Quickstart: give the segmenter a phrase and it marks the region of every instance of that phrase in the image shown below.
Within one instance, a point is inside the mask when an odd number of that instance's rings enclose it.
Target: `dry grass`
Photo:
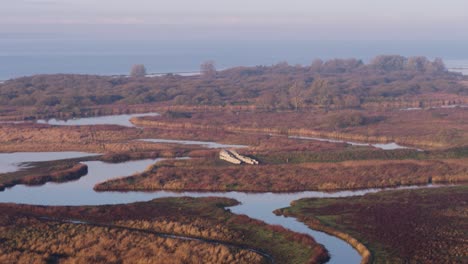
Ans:
[[[468,108],[454,108],[452,109],[434,109],[415,111],[380,111],[362,110],[358,112],[368,121],[354,126],[337,127],[332,122],[337,115],[347,115],[350,110],[338,110],[325,113],[321,111],[279,112],[248,112],[214,111],[193,113],[190,118],[173,118],[166,116],[153,117],[133,118],[132,122],[141,126],[181,130],[205,130],[250,133],[266,133],[313,136],[334,138],[367,142],[387,142],[394,141],[398,143],[429,148],[453,147],[466,144],[468,140],[468,122]]]
[[[451,183],[468,181],[468,159],[442,160],[391,160],[387,161],[381,160],[350,161],[333,163],[308,163],[250,166],[244,166],[228,165],[220,161],[213,161],[201,159],[188,160],[168,161],[158,164],[141,174],[105,182],[97,185],[94,189],[101,190],[162,190],[233,191],[271,191],[280,192],[314,190],[325,190],[358,189],[434,183]]]
[[[4,225],[0,227],[1,235],[4,241],[0,250],[0,263],[136,263],[230,263],[234,261],[238,263],[266,263],[267,261],[260,255],[247,250],[197,241],[184,240],[175,238],[165,238],[152,234],[136,231],[113,228],[44,221],[33,218],[22,217],[16,220],[15,225]]]
[[[272,256],[277,263],[323,263],[328,257],[325,249],[308,236],[292,232],[278,226],[270,226],[260,221],[251,219],[246,216],[232,214],[223,207],[238,204],[235,200],[223,198],[184,198],[158,199],[148,202],[120,205],[97,206],[61,207],[33,206],[10,204],[0,204],[0,248],[4,251],[0,255],[5,259],[36,259],[42,260],[52,256],[61,261],[79,261],[105,263],[118,263],[122,261],[130,263],[145,263],[155,257],[164,260],[173,259],[175,263],[230,263],[234,262],[249,263],[262,263],[269,259],[245,249],[257,249]],[[198,238],[206,243],[167,238],[165,234]],[[91,225],[64,223],[59,221],[70,219],[88,222]]]
[[[285,215],[297,217],[311,227],[339,232],[346,234],[357,239],[368,247],[372,253],[373,263],[465,263],[468,259],[468,244],[467,240],[468,224],[468,186],[464,186],[414,190],[391,191],[355,197],[324,199],[303,199],[293,202],[291,207],[276,211]]]
[[[53,126],[34,124],[30,124],[10,125],[0,124],[0,152],[34,151],[82,151],[104,153],[113,152],[152,151],[175,151],[182,149],[164,144],[159,144],[137,141],[136,139],[152,138],[153,137],[157,138],[157,134],[151,130],[145,130],[115,126],[106,125],[92,126]],[[183,149],[192,149],[188,145]]]

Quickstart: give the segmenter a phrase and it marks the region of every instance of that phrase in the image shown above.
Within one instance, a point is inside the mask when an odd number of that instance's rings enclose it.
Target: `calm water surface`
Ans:
[[[445,60],[446,67],[450,70],[449,71],[461,73],[464,75],[468,75],[468,60]]]
[[[92,117],[71,119],[67,120],[50,119],[48,120],[38,120],[37,123],[53,125],[71,126],[86,125],[117,125],[129,127],[136,127],[129,121],[133,117],[155,116],[160,115],[157,113],[146,113],[142,114],[115,115]]]
[[[290,138],[308,140],[312,140],[325,142],[338,143],[344,143],[349,144],[355,146],[370,146],[384,150],[406,149],[410,149],[410,147],[408,147],[402,146],[394,142],[388,143],[374,143],[376,144],[368,143],[363,143],[348,141],[331,139],[312,137],[292,136],[288,137]]]
[[[27,168],[29,162],[38,162],[56,160],[69,159],[97,155],[92,153],[76,152],[32,152],[34,153],[26,152],[19,152],[17,153],[0,153],[0,173],[13,172],[23,168]]]
[[[445,60],[448,67],[464,64],[468,55],[465,45],[461,43],[453,43],[442,45],[436,42],[402,41],[398,43],[386,41],[351,41],[321,40],[305,37],[297,32],[284,32],[288,37],[271,36],[261,39],[238,32],[224,32],[213,40],[212,34],[203,30],[193,34],[197,36],[188,41],[166,39],[168,32],[181,36],[187,35],[186,29],[162,26],[165,28],[150,28],[156,38],[149,37],[142,41],[130,38],[118,40],[90,39],[88,33],[78,34],[73,37],[68,36],[69,32],[60,37],[46,34],[39,37],[26,38],[15,36],[0,36],[0,80],[36,74],[72,73],[83,74],[101,74],[105,75],[128,74],[132,64],[143,63],[150,73],[177,72],[191,72],[199,70],[200,64],[207,60],[215,60],[218,69],[239,66],[270,65],[286,60],[292,65],[299,64],[308,65],[316,58],[328,59],[339,58],[356,58],[368,61],[378,54],[400,54],[406,56],[424,54],[430,57],[442,57],[459,60]],[[254,35],[264,36],[264,31]],[[113,27],[109,32],[115,32]]]
[[[96,161],[83,162],[88,165],[89,174],[77,180],[64,183],[48,183],[41,186],[30,186],[18,185],[0,192],[0,202],[6,202],[41,205],[95,205],[128,203],[149,200],[164,197],[178,197],[182,196],[199,197],[215,196],[233,198],[241,202],[242,204],[231,208],[232,212],[239,214],[245,214],[253,218],[259,219],[270,224],[278,224],[297,232],[311,235],[328,249],[332,257],[330,263],[359,263],[361,258],[353,248],[342,240],[324,233],[312,230],[302,223],[298,222],[295,218],[289,218],[273,215],[272,210],[289,206],[292,201],[302,198],[311,197],[346,197],[381,191],[381,189],[372,189],[360,191],[346,191],[333,193],[319,192],[279,193],[208,192],[169,192],[165,191],[147,192],[95,192],[93,188],[95,184],[111,179],[130,175],[142,171],[161,159],[148,159],[117,164],[113,164]],[[37,153],[15,153],[19,155],[15,160],[21,160],[20,156],[35,160],[43,158]]]
[[[185,145],[197,145],[202,146],[208,148],[244,148],[248,146],[244,145],[241,145],[223,144],[215,142],[203,141],[182,140],[178,140],[158,139],[141,139],[141,141],[151,142],[158,143],[182,144]]]
[[[6,202],[41,205],[89,205],[118,204],[149,200],[164,197],[174,197],[185,196],[198,197],[215,196],[233,198],[243,203],[230,209],[235,213],[245,214],[253,218],[259,219],[271,224],[279,224],[294,231],[311,235],[328,249],[332,255],[331,263],[359,263],[361,258],[353,248],[343,241],[327,234],[311,230],[306,226],[292,218],[277,216],[271,212],[276,209],[289,206],[291,201],[305,197],[335,197],[355,195],[361,195],[367,192],[374,192],[374,190],[355,192],[324,193],[318,192],[305,192],[289,194],[231,192],[226,193],[216,192],[183,192],[179,193],[162,191],[152,192],[95,192],[92,187],[97,183],[121,176],[127,176],[143,170],[159,160],[150,160],[133,161],[119,164],[110,164],[97,161],[83,162],[88,165],[89,174],[77,180],[65,183],[50,183],[40,186],[30,186],[18,185],[0,192],[0,202]]]

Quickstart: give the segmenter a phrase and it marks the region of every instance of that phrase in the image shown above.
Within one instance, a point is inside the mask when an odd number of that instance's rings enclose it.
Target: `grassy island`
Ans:
[[[465,263],[468,259],[468,245],[466,241],[468,229],[467,222],[468,202],[468,186],[464,186],[393,191],[354,197],[326,199],[303,199],[293,202],[291,207],[277,210],[277,214],[296,217],[311,227],[343,238],[361,251],[367,263]]]

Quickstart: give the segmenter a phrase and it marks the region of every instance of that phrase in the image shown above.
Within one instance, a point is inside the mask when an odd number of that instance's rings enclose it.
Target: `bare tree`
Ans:
[[[428,60],[426,57],[420,56],[415,56],[413,57],[409,57],[407,61],[406,68],[409,70],[422,72],[425,71],[426,64],[427,66],[428,64]]]
[[[200,71],[202,75],[202,76],[211,78],[216,76],[216,71],[215,62],[211,60],[207,61],[206,61],[200,65]]]
[[[319,59],[315,59],[312,63],[310,67],[311,71],[317,73],[319,73],[323,64],[324,64],[323,60]]]
[[[425,71],[433,74],[436,73],[442,73],[446,71],[446,68],[444,63],[442,59],[440,58],[435,58],[434,62],[428,61],[425,66]]]
[[[146,70],[145,66],[142,64],[135,64],[137,65],[133,65],[130,72],[130,76],[133,77],[145,77],[147,73]]]
[[[290,85],[288,92],[291,99],[291,103],[292,103],[295,109],[295,111],[298,111],[300,106],[303,102],[304,98],[304,93],[305,85],[303,81],[296,81],[291,87]]]
[[[407,61],[407,58],[397,55],[379,55],[372,59],[370,63],[371,66],[377,69],[387,71],[392,71],[403,70]]]

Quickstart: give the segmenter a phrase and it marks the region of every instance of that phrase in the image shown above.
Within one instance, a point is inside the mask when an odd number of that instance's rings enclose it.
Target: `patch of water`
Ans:
[[[241,145],[223,144],[215,142],[203,141],[182,140],[178,140],[160,139],[140,139],[140,141],[150,142],[157,143],[179,144],[188,145],[197,145],[209,148],[243,148],[248,147],[245,145]]]
[[[14,172],[27,167],[27,164],[31,162],[38,162],[67,159],[78,158],[97,155],[99,154],[81,152],[18,152],[14,153],[0,153],[0,173]]]
[[[398,109],[401,111],[414,111],[428,109],[445,109],[462,108],[468,108],[468,105],[464,104],[452,104],[454,105],[449,105],[435,106],[427,108],[415,107],[406,108]]]
[[[52,119],[46,120],[38,120],[37,123],[44,124],[64,126],[68,126],[91,125],[118,125],[128,127],[136,127],[129,121],[133,117],[156,116],[160,114],[156,113],[145,113],[143,114],[132,114],[116,115],[102,116],[94,117],[80,118],[65,120]]]
[[[193,197],[207,197],[212,196],[232,198],[242,202],[237,206],[231,207],[231,211],[238,214],[243,214],[263,221],[269,224],[277,224],[297,232],[313,236],[316,241],[324,245],[329,251],[332,257],[329,263],[359,263],[361,259],[360,255],[348,244],[342,240],[319,231],[315,231],[293,218],[277,216],[272,213],[275,209],[289,206],[292,201],[303,198],[348,197],[378,192],[383,189],[372,189],[356,191],[344,191],[332,193],[311,191],[294,193],[254,193],[232,192],[172,192],[166,191],[144,192],[97,192],[92,189],[97,183],[122,176],[127,176],[142,171],[161,159],[146,159],[148,160],[132,161],[124,163],[113,164],[96,161],[83,162],[88,165],[89,174],[75,181],[63,183],[47,183],[41,186],[30,186],[18,185],[0,192],[0,202],[5,202],[42,205],[88,205],[121,204],[143,201],[148,201],[155,198],[188,196]]]
[[[349,141],[330,139],[312,137],[292,136],[288,137],[290,138],[308,140],[312,140],[325,142],[338,143],[344,143],[349,144],[355,146],[370,146],[381,149],[385,150],[406,149],[416,149],[410,147],[402,146],[394,142],[388,143],[374,143],[376,144],[368,143],[361,143]]]

